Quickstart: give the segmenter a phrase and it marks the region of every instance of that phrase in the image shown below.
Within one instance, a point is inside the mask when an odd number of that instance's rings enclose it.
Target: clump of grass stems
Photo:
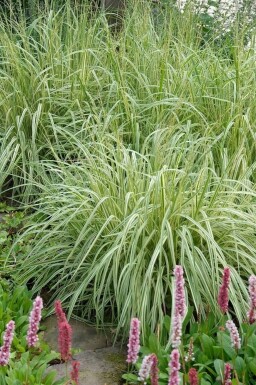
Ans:
[[[132,314],[141,318],[143,333],[148,325],[153,330],[171,306],[171,271],[176,263],[183,265],[189,285],[188,298],[203,315],[205,302],[215,311],[220,272],[225,265],[232,266],[231,300],[235,314],[241,320],[246,312],[247,293],[244,278],[253,273],[256,249],[255,236],[255,93],[255,51],[243,48],[243,36],[237,34],[226,50],[209,41],[202,44],[202,35],[196,17],[186,13],[179,15],[163,9],[161,29],[155,22],[150,7],[144,2],[127,8],[121,30],[113,34],[103,12],[92,17],[87,6],[79,14],[69,6],[60,10],[43,13],[30,24],[19,21],[11,25],[2,21],[0,38],[1,98],[0,122],[1,150],[1,184],[3,190],[7,177],[12,178],[14,195],[25,202],[33,201],[35,223],[24,232],[21,239],[34,238],[32,252],[14,261],[10,253],[5,263],[15,267],[18,279],[23,282],[33,281],[35,292],[48,285],[69,309],[69,315],[74,311],[88,319],[103,323],[110,314],[119,331],[127,325]]]
[[[171,272],[176,263],[180,263],[184,266],[189,288],[189,301],[204,316],[206,302],[216,313],[216,302],[220,271],[227,265],[232,266],[231,302],[237,317],[241,320],[245,314],[247,297],[244,276],[253,273],[256,246],[255,235],[255,190],[247,178],[237,180],[218,176],[212,153],[212,141],[193,132],[194,126],[189,124],[178,129],[167,128],[158,130],[145,139],[143,149],[138,153],[110,137],[106,142],[92,142],[80,149],[79,160],[69,164],[63,162],[45,165],[49,176],[44,178],[44,185],[37,187],[42,191],[35,216],[35,224],[29,227],[22,237],[34,238],[33,247],[29,254],[14,262],[17,275],[22,282],[33,281],[35,290],[39,290],[49,284],[56,297],[60,297],[69,309],[69,316],[73,311],[79,312],[85,319],[102,323],[107,320],[105,314],[111,314],[111,321],[120,328],[128,325],[130,315],[135,314],[141,319],[144,333],[147,324],[154,329],[168,311],[171,300]]]
[[[196,124],[197,130],[204,136],[206,131],[216,137],[226,132],[225,137],[214,157],[221,166],[226,151],[231,157],[243,157],[242,166],[243,171],[252,166],[255,156],[255,143],[253,129],[255,118],[254,90],[255,86],[255,54],[253,50],[246,51],[242,45],[243,38],[239,36],[229,50],[229,57],[210,43],[202,47],[202,37],[194,16],[174,14],[168,11],[162,14],[161,29],[154,22],[150,8],[145,2],[127,10],[120,33],[113,35],[103,12],[93,16],[87,2],[80,13],[68,5],[55,13],[48,5],[31,24],[20,16],[20,20],[2,18],[0,24],[0,57],[1,79],[0,95],[1,99],[0,121],[1,155],[4,159],[1,163],[1,186],[4,191],[4,182],[11,176],[14,194],[22,193],[20,200],[29,201],[37,194],[31,181],[39,176],[37,167],[42,160],[52,158],[52,150],[65,158],[70,149],[66,134],[72,133],[83,142],[91,128],[103,134],[107,132],[119,137],[130,147],[139,152],[145,137],[158,128],[191,122]],[[232,174],[240,173],[232,170]]]

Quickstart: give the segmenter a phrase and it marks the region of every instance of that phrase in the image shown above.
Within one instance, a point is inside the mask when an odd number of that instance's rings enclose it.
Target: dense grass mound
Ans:
[[[233,271],[231,299],[235,313],[241,319],[247,311],[246,277],[253,272],[256,252],[255,195],[255,135],[256,107],[255,50],[244,48],[243,32],[238,33],[224,43],[214,40],[205,42],[196,18],[189,13],[180,14],[166,10],[155,15],[146,2],[127,10],[121,30],[113,34],[103,14],[90,17],[89,7],[78,15],[69,7],[57,13],[49,12],[35,19],[33,23],[2,24],[0,37],[1,53],[1,161],[1,184],[3,189],[8,178],[14,185],[14,194],[22,192],[24,201],[34,200],[36,223],[28,228],[22,238],[35,238],[31,252],[15,262],[10,255],[6,263],[15,264],[18,280],[34,282],[35,291],[47,286],[68,305],[70,313],[75,310],[88,319],[100,322],[112,320],[120,328],[128,325],[131,315],[140,316],[144,330],[147,324],[154,328],[171,306],[171,272],[176,262],[184,266],[189,289],[188,296],[191,303],[204,314],[205,303],[217,312],[216,301],[221,269],[228,264]]]

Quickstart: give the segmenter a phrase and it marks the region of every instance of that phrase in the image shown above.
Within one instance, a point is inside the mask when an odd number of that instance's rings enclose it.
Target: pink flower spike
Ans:
[[[71,345],[72,333],[72,329],[68,322],[66,321],[59,323],[59,338],[58,340],[59,344],[59,348],[62,360],[67,361],[71,358]]]
[[[11,346],[13,340],[15,327],[15,323],[12,319],[6,326],[6,330],[4,334],[3,341],[3,345],[0,349],[0,366],[5,366],[9,363]]]
[[[138,355],[140,347],[140,322],[137,318],[133,318],[131,319],[130,330],[128,348],[127,362],[135,364],[136,363],[138,359]]]
[[[225,266],[223,274],[222,284],[219,291],[218,298],[218,302],[220,309],[223,312],[221,313],[225,313],[228,311],[229,293],[228,293],[230,281],[230,268]]]
[[[256,277],[255,275],[251,275],[249,278],[249,290],[251,305],[251,307],[256,308]]]
[[[229,331],[230,333],[231,343],[234,348],[238,350],[241,346],[241,340],[239,335],[238,330],[235,324],[232,320],[228,320],[226,323],[226,327]]]
[[[187,355],[185,357],[185,361],[187,362],[194,361],[194,344],[193,337],[191,337],[190,340],[189,344],[188,351]]]
[[[78,361],[72,361],[72,371],[70,373],[71,380],[77,385],[79,384],[79,374],[80,362]]]
[[[189,385],[198,385],[199,383],[198,374],[196,369],[195,368],[191,368],[188,373],[189,381]]]
[[[179,351],[176,349],[174,349],[171,354],[170,359],[169,365],[170,369],[170,373],[169,378],[168,385],[179,385],[180,381],[179,377],[180,363],[179,361],[180,357]]]
[[[54,305],[55,307],[55,311],[57,318],[58,323],[65,322],[67,322],[67,319],[62,307],[61,301],[60,300],[56,300]]]
[[[141,367],[138,374],[138,381],[140,381],[144,384],[146,384],[146,382],[150,375],[152,366],[152,355],[148,355],[144,357],[142,362]]]
[[[158,385],[159,372],[158,367],[158,360],[156,355],[154,354],[151,355],[152,363],[150,377],[151,381],[151,385]]]
[[[232,384],[231,379],[231,365],[229,363],[225,363],[224,370],[224,380],[223,385],[230,385]]]
[[[181,317],[183,319],[185,315],[186,311],[185,294],[185,282],[183,276],[183,270],[182,266],[178,265],[176,265],[174,269],[175,281],[175,295],[174,299],[175,303],[175,314],[177,314],[178,313]]]
[[[41,313],[43,306],[43,301],[41,297],[37,296],[33,304],[33,306],[29,319],[29,326],[26,339],[27,339],[27,343],[29,347],[34,347],[36,344],[38,340],[38,335],[37,335],[41,318]]]
[[[172,322],[172,326],[171,343],[173,348],[177,348],[181,343],[182,329],[182,320],[180,314],[176,313],[178,314],[174,314],[173,320]]]
[[[256,320],[256,310],[252,307],[251,307],[247,314],[248,319],[249,323],[249,324],[253,324]]]

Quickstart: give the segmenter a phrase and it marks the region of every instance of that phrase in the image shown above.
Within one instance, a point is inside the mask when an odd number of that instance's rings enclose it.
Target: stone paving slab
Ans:
[[[120,385],[121,374],[125,368],[125,358],[118,348],[108,347],[109,348],[98,349],[94,351],[92,350],[87,350],[83,352],[78,353],[74,358],[80,362],[79,379],[79,385]],[[64,377],[66,373],[66,364],[59,364],[51,366],[50,370],[56,370],[58,374],[58,378]],[[71,369],[71,365],[69,362],[68,367],[68,373]]]
[[[125,352],[118,346],[106,346],[110,344],[108,336],[98,331],[93,327],[85,325],[85,324],[75,320],[70,320],[73,332],[72,348],[81,350],[72,357],[80,362],[79,379],[80,380],[79,385],[120,385],[121,377],[126,368],[125,359]],[[58,334],[56,318],[53,316],[45,320],[44,323],[46,330],[44,334],[44,338],[54,350],[58,351]],[[52,365],[48,370],[56,370],[58,374],[58,378],[65,377],[67,369],[70,373],[71,364],[69,363],[66,369],[66,364]]]

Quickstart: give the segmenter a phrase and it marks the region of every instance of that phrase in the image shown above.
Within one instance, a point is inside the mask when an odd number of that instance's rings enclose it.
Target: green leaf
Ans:
[[[242,357],[236,357],[234,361],[234,367],[237,372],[239,376],[243,376],[242,375],[246,369],[246,365],[245,362]]]
[[[210,385],[212,384],[208,381],[202,378],[200,381],[200,385]]]
[[[16,328],[17,328],[27,322],[28,324],[28,316],[26,315],[22,316],[20,316],[16,321]]]
[[[220,345],[223,348],[229,359],[234,359],[236,356],[236,351],[231,345],[231,341],[230,336],[222,332],[221,333],[217,333],[217,338]]]
[[[189,306],[185,317],[182,324],[182,330],[184,334],[186,327],[191,320],[191,316],[193,315],[194,308],[193,306]]]
[[[213,346],[213,353],[215,358],[221,358],[222,356],[222,348],[219,346]]]
[[[201,337],[201,342],[203,351],[208,357],[209,358],[213,358],[213,350],[214,342],[213,338],[210,337],[205,334],[204,333]]]
[[[225,363],[223,360],[217,359],[215,360],[214,361],[214,367],[216,372],[219,377],[223,376],[224,371],[224,367]]]
[[[151,334],[149,337],[148,342],[149,348],[152,354],[153,353],[158,354],[160,348],[160,344],[158,339],[156,335],[155,334]]]
[[[165,328],[168,333],[170,332],[171,321],[171,317],[167,315],[165,315],[163,320],[163,324]]]
[[[51,372],[47,374],[47,375],[43,380],[44,385],[52,385],[53,382],[56,376],[56,371],[51,371]]]
[[[122,378],[128,381],[132,381],[133,382],[138,383],[138,376],[134,375],[135,374],[127,373],[129,374],[124,374],[123,373]]]
[[[165,380],[169,378],[169,375],[166,373],[160,372],[159,375],[159,379]]]
[[[250,361],[248,364],[247,364],[251,372],[255,375],[256,375],[256,364],[255,360]]]

